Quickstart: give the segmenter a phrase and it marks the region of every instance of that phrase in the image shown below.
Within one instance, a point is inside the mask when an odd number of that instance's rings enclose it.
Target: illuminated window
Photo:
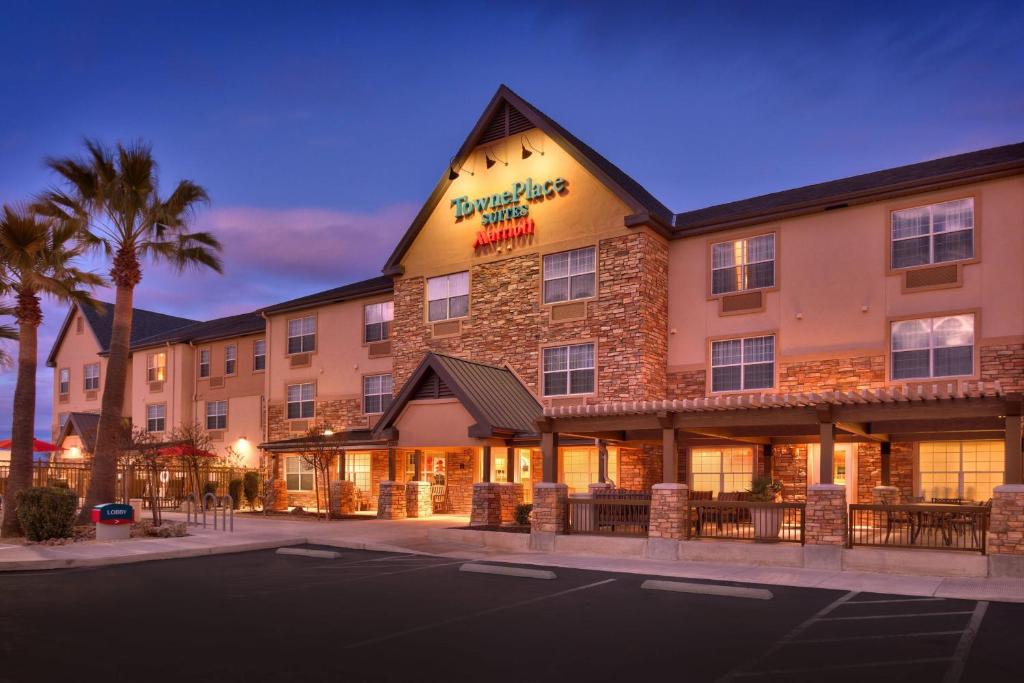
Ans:
[[[147,355],[147,382],[161,382],[166,380],[166,352],[158,352]]]
[[[371,492],[371,454],[367,452],[346,452],[344,457],[345,463],[345,480],[354,482],[356,488],[368,496]]]
[[[545,304],[594,297],[596,290],[596,247],[588,247],[544,256],[544,283],[543,298]]]
[[[771,388],[774,384],[774,374],[775,336],[766,336],[716,341],[712,342],[712,392]]]
[[[594,343],[546,348],[543,354],[543,394],[547,396],[594,393],[595,389],[595,362]]]
[[[364,342],[375,342],[390,339],[390,328],[393,317],[393,302],[389,301],[364,306]]]
[[[969,259],[974,256],[974,201],[972,197],[897,211],[891,213],[891,264],[894,269]]]
[[[315,350],[316,325],[316,320],[315,316],[308,316],[306,317],[289,320],[287,324],[287,344],[288,354],[293,354],[311,352]]]
[[[237,361],[237,346],[232,344],[225,347],[225,375],[234,375],[236,371]]]
[[[210,349],[201,349],[199,352],[199,362],[198,369],[200,378],[205,378],[210,376]]]
[[[392,375],[388,374],[363,377],[363,399],[364,413],[371,414],[383,413],[392,404]]]
[[[427,279],[428,319],[434,321],[458,318],[468,316],[469,286],[469,275],[468,271],[442,276]]]
[[[209,430],[220,430],[226,428],[228,405],[225,399],[220,401],[209,401],[206,405],[206,428]]]
[[[587,493],[589,484],[599,482],[599,453],[597,447],[587,447],[583,448],[561,448],[563,482],[568,486],[571,493]],[[608,478],[614,481],[618,479],[618,449],[609,447],[608,452]]]
[[[146,406],[146,428],[148,432],[161,432],[165,431],[166,404],[152,404]]]
[[[1004,483],[1005,454],[1004,445],[1001,441],[952,441],[948,442],[922,442],[919,446],[919,462],[920,494],[927,499],[938,498],[961,498],[974,501],[985,501],[992,498],[994,487]]]
[[[85,365],[84,370],[84,389],[87,391],[98,390],[100,383],[100,367],[99,363]]]
[[[59,395],[66,395],[70,393],[70,368],[61,368],[59,371]]]
[[[291,456],[286,458],[286,486],[288,491],[313,491],[315,486],[315,474],[313,466],[305,461],[302,457],[296,456]]]
[[[315,388],[313,383],[305,383],[301,384],[287,385],[287,419],[295,419],[312,418],[314,415],[314,410]]]
[[[253,371],[260,371],[265,370],[266,364],[266,359],[265,340],[260,339],[253,342]]]
[[[753,475],[753,451],[749,448],[740,447],[736,448],[696,448],[691,450],[692,470],[692,491],[711,491],[716,497],[719,492],[747,491],[751,487]]]
[[[893,322],[891,327],[892,365],[891,373],[893,379],[923,378],[970,375],[973,371],[974,316],[970,314]]]
[[[712,244],[712,294],[721,294],[739,291],[774,287],[775,283],[775,234],[769,234],[749,238]]]

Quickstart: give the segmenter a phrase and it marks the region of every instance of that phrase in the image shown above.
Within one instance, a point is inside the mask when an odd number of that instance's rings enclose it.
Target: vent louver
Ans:
[[[486,127],[478,144],[484,144],[496,141],[512,135],[526,131],[534,127],[532,123],[519,111],[505,101],[500,107]]]
[[[435,372],[431,371],[421,381],[413,395],[412,400],[448,398],[454,397],[454,394],[450,388]]]

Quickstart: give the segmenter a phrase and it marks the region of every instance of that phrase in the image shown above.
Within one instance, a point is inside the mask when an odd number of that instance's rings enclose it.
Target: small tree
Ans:
[[[259,494],[260,477],[258,472],[252,471],[247,471],[243,476],[243,491],[246,501],[249,504],[251,512],[255,510],[255,504]]]
[[[320,485],[322,481],[326,508],[325,515],[325,520],[330,518],[331,505],[330,480],[330,471],[336,457],[340,451],[338,439],[334,438],[334,430],[328,426],[316,426],[307,431],[299,454],[305,464],[313,468],[316,494],[317,511],[318,515],[320,511]]]
[[[203,426],[199,422],[194,423],[184,423],[170,432],[165,446],[161,451],[161,455],[168,455],[176,457],[185,469],[187,475],[188,487],[194,492],[201,502],[204,494],[205,484],[201,473],[216,459],[211,438]]]

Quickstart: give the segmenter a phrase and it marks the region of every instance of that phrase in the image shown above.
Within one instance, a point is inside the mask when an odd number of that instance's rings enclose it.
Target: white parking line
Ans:
[[[865,605],[884,604],[895,603],[918,602],[933,602],[946,600],[946,598],[926,597],[923,598],[919,597],[917,598],[905,598],[876,600],[854,601],[843,603],[846,605]]]
[[[979,601],[976,605],[969,623],[956,648],[954,662],[947,671],[942,683],[958,683],[962,675],[973,642],[980,628],[981,623],[985,615],[989,603],[985,601]]]
[[[831,617],[818,620],[821,621],[830,622],[837,621],[877,620],[886,619],[903,618],[928,617],[958,615],[968,615],[974,613],[971,611],[950,611],[946,612],[905,613],[903,614],[854,616],[842,617]]]
[[[615,581],[617,579],[608,579],[546,595],[533,598],[464,615],[443,620],[433,623],[407,629],[346,645],[344,649],[352,649],[375,644],[455,623],[511,609],[536,603],[607,584]]]
[[[937,631],[895,634],[867,635],[840,637],[813,639],[803,639],[791,642],[794,644],[817,644],[841,642],[854,641],[877,640],[885,640],[896,638],[931,637],[938,636],[959,635],[965,632],[961,630],[952,630],[948,631]]]

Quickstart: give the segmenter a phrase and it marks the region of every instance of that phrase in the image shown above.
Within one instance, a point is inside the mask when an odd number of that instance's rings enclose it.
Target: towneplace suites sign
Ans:
[[[458,197],[451,200],[451,205],[455,210],[455,219],[464,221],[475,214],[479,215],[483,228],[476,233],[473,249],[522,236],[534,234],[535,228],[534,222],[529,216],[529,202],[556,197],[567,189],[568,181],[562,178],[554,178],[539,183],[528,177],[525,181],[513,183],[511,190],[471,199],[467,196]]]

